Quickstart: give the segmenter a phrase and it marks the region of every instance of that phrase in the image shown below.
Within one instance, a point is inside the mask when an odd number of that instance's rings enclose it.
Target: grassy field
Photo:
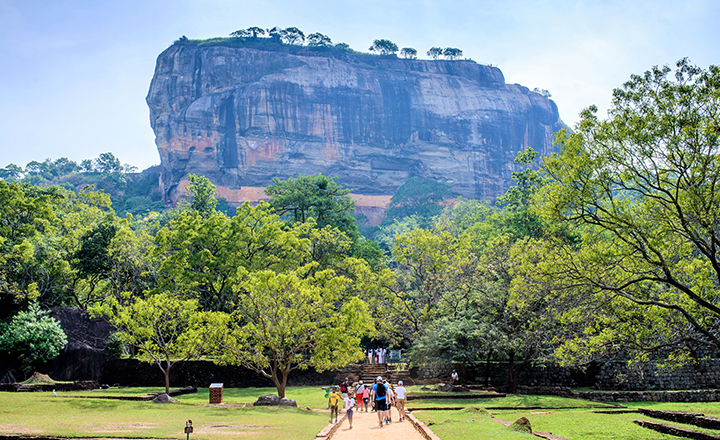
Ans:
[[[227,440],[250,437],[254,439],[310,439],[325,426],[327,420],[326,405],[325,392],[319,387],[297,387],[287,389],[288,397],[296,400],[301,408],[242,407],[247,403],[253,403],[258,396],[275,392],[274,388],[224,389],[224,405],[209,405],[208,388],[199,389],[198,393],[179,396],[177,403],[161,405],[146,401],[129,401],[92,398],[101,396],[138,395],[165,391],[161,388],[131,388],[59,393],[0,393],[0,434],[44,435],[63,437],[141,438],[166,439],[184,438],[183,430],[186,420],[193,419],[195,430],[190,439],[212,439]],[[634,425],[632,421],[638,419],[651,420],[639,414],[599,414],[594,412],[598,403],[550,396],[509,395],[505,398],[448,400],[444,399],[410,401],[408,406],[418,408],[458,406],[479,407],[462,410],[418,410],[413,413],[444,440],[461,440],[472,438],[517,440],[534,438],[526,434],[512,431],[496,422],[492,417],[511,422],[523,416],[528,418],[535,430],[559,435],[570,439],[609,440],[645,440],[674,438]],[[639,402],[625,404],[629,409],[644,408],[697,412],[716,417],[720,416],[720,403],[672,403]],[[539,409],[492,409],[492,407],[543,407]],[[707,432],[711,431],[685,426],[690,429]],[[608,404],[606,410],[615,408]]]
[[[677,439],[677,437],[658,433],[634,424],[632,420],[649,420],[693,430],[719,435],[720,432],[684,425],[652,419],[636,413],[598,414],[596,409],[569,409],[581,401],[548,396],[508,396],[504,402],[520,402],[520,406],[531,406],[528,402],[533,402],[532,406],[553,407],[566,407],[567,409],[500,410],[476,411],[437,411],[423,410],[415,411],[414,415],[428,424],[433,431],[444,440],[458,440],[470,438],[498,439],[533,438],[527,435],[511,431],[495,421],[491,418],[512,422],[523,416],[530,420],[533,430],[550,433],[571,439],[604,440],[640,440]],[[644,408],[693,412],[697,412],[716,417],[720,415],[720,403],[676,403],[634,402],[625,404],[630,409]],[[496,406],[494,401],[491,406],[482,401],[480,407]],[[436,400],[437,407],[443,402]]]
[[[51,393],[0,393],[0,434],[46,435],[64,437],[151,438],[184,438],[183,430],[187,419],[193,420],[195,430],[191,438],[228,440],[238,438],[269,439],[310,439],[326,425],[327,413],[300,409],[306,406],[317,409],[326,407],[324,391],[317,387],[300,387],[288,389],[287,397],[296,399],[301,408],[242,407],[244,403],[254,402],[258,396],[276,391],[272,388],[224,389],[224,405],[208,405],[208,389],[200,389],[198,393],[180,396],[175,404],[155,404],[151,402],[79,398],[71,396],[95,396],[117,394],[138,395],[165,390],[158,388],[139,388],[106,390],[72,393],[58,393],[57,397]]]

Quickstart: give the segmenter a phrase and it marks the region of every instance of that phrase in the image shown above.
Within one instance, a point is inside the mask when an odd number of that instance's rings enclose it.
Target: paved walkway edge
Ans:
[[[413,425],[416,430],[427,440],[441,440],[429,427],[419,420],[412,414],[406,413],[406,417]]]
[[[330,440],[337,430],[345,420],[347,418],[347,414],[345,412],[338,420],[338,422],[333,424],[329,423],[315,436],[316,440]]]

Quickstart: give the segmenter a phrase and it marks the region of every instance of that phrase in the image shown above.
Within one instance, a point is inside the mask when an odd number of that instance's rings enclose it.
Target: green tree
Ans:
[[[313,47],[330,47],[332,44],[331,39],[326,35],[319,33],[314,33],[307,36],[308,46]]]
[[[448,59],[453,60],[458,58],[462,56],[463,54],[462,50],[455,48],[447,47],[442,50],[442,55],[446,57]]]
[[[22,177],[23,173],[23,169],[19,166],[11,163],[4,168],[0,169],[0,179],[5,181],[12,182],[18,180]]]
[[[83,159],[85,160],[82,160],[80,165],[81,171],[89,173],[89,172],[93,172],[95,170],[95,166],[92,160],[88,159]]]
[[[610,345],[610,335],[604,331],[603,317],[611,317],[606,323],[633,322],[641,325],[618,325],[615,332],[647,334],[642,326],[649,324],[656,336],[626,350],[637,357],[654,349],[672,347],[687,355],[709,349],[715,352],[720,348],[720,308],[716,305],[720,294],[720,260],[717,253],[720,240],[720,191],[716,190],[720,177],[720,129],[717,122],[720,111],[720,66],[711,66],[704,71],[683,59],[678,62],[674,72],[668,67],[655,67],[641,75],[634,75],[620,88],[614,90],[612,104],[606,120],[597,119],[595,107],[586,108],[572,135],[562,131],[555,137],[561,152],[545,160],[545,168],[552,181],[540,190],[538,199],[544,216],[576,226],[582,234],[582,245],[574,247],[557,245],[545,249],[545,264],[539,267],[539,282],[554,282],[558,292],[566,293],[569,299],[598,312],[585,321],[585,334],[564,347],[571,358],[583,358]],[[644,319],[624,320],[633,315]]]
[[[252,38],[256,39],[260,36],[266,35],[265,34],[265,30],[262,28],[256,26],[254,27],[249,27],[247,30],[250,34]]]
[[[58,321],[48,316],[48,312],[41,310],[38,301],[30,302],[28,310],[17,313],[9,323],[0,327],[0,350],[18,359],[21,364],[21,368],[26,375],[32,371],[38,365],[56,357],[67,343],[67,338]]]
[[[251,34],[248,30],[244,29],[240,29],[230,33],[230,36],[234,37],[239,38],[249,37]]]
[[[98,158],[94,160],[95,171],[96,170],[101,173],[109,173],[122,172],[123,169],[120,160],[111,153],[109,152],[100,154]]]
[[[427,179],[418,177],[411,177],[400,187],[392,198],[388,207],[388,211],[383,222],[385,225],[392,220],[409,216],[416,216],[420,218],[424,218],[426,223],[433,217],[439,214],[442,210],[440,202],[451,195],[451,189],[448,184],[431,179]]]
[[[336,276],[332,270],[317,272],[308,277],[310,267],[304,267],[292,272],[282,274],[264,270],[252,273],[241,285],[239,299],[240,307],[229,317],[229,330],[219,345],[222,363],[244,366],[272,380],[280,397],[284,397],[288,375],[294,370],[312,367],[319,371],[340,367],[364,358],[364,352],[360,344],[363,337],[370,333],[372,326],[368,306],[358,297],[349,297],[346,293],[351,280],[341,276]]]
[[[90,305],[102,298],[95,295],[101,284],[109,275],[114,266],[109,250],[113,239],[118,231],[118,226],[113,223],[111,217],[106,221],[99,224],[93,229],[88,231],[81,237],[79,248],[70,256],[71,267],[76,270],[79,277],[87,281],[88,286],[82,296],[75,295],[76,301],[81,308],[88,309]]]
[[[305,40],[305,34],[300,30],[296,27],[289,27],[279,31],[279,33],[281,38],[288,44],[293,45],[298,44],[302,44]]]
[[[273,184],[266,187],[265,194],[271,197],[270,204],[280,216],[290,214],[294,223],[303,223],[311,218],[315,219],[319,228],[327,226],[337,227],[341,231],[347,234],[350,239],[356,241],[359,235],[355,221],[352,215],[356,202],[349,197],[350,190],[344,189],[336,182],[336,178],[320,175],[304,175],[300,174],[297,179],[289,178],[283,182],[274,177]]]
[[[158,288],[176,292],[180,295],[198,300],[205,311],[233,311],[238,285],[250,272],[267,269],[284,272],[308,261],[310,240],[299,237],[302,233],[294,228],[288,229],[267,203],[263,202],[252,208],[247,202],[239,208],[236,216],[229,218],[221,213],[214,213],[206,219],[195,211],[183,211],[155,235],[156,245],[150,250],[152,259],[158,264]]]
[[[416,59],[417,57],[417,50],[413,48],[405,47],[407,48],[402,48],[400,52],[403,57],[403,58],[410,59]]]
[[[395,54],[398,50],[398,46],[390,40],[384,39],[376,39],[370,47],[369,49],[370,51],[379,53],[381,55],[388,55]]]
[[[427,51],[427,55],[436,60],[437,59],[441,56],[443,55],[443,48],[437,47],[432,47]]]
[[[170,370],[178,362],[196,358],[210,350],[207,342],[212,340],[214,332],[222,321],[222,317],[214,313],[206,313],[198,311],[198,300],[182,300],[168,293],[158,293],[145,298],[136,298],[131,304],[124,306],[116,301],[111,301],[104,308],[95,308],[94,313],[105,315],[111,323],[119,329],[116,337],[124,343],[137,346],[139,350],[138,360],[156,364],[164,374],[166,394],[170,388]]]
[[[206,218],[215,213],[215,209],[217,204],[217,200],[215,197],[216,188],[209,179],[203,176],[199,176],[189,173],[188,178],[191,183],[187,188],[191,198],[189,205],[190,209],[197,211],[202,216]]]
[[[278,43],[282,42],[282,33],[283,33],[282,29],[277,26],[267,30],[268,34],[269,37],[274,41]]]

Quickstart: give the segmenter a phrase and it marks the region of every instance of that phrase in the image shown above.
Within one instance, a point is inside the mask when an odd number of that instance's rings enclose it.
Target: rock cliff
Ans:
[[[529,145],[544,155],[552,149],[551,134],[563,127],[554,102],[517,84],[506,84],[500,69],[471,61],[413,60],[363,54],[329,48],[309,48],[270,43],[226,42],[177,42],[159,56],[147,100],[162,164],[165,197],[175,202],[179,198],[189,173],[203,174],[219,186],[219,194],[232,202],[264,198],[262,190],[274,178],[320,173],[338,177],[338,182],[362,199],[358,206],[377,221],[392,194],[411,176],[429,177],[450,184],[455,194],[474,199],[491,199],[504,193],[511,184],[510,175],[517,168],[513,161],[517,152]]]

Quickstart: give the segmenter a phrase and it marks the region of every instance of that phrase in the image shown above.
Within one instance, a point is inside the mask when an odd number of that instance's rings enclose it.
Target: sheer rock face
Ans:
[[[277,45],[200,45],[176,43],[159,56],[147,100],[163,168],[163,184],[166,197],[177,202],[189,173],[207,175],[219,188],[219,194],[232,202],[263,199],[262,189],[275,177],[283,179],[303,173],[337,176],[339,183],[362,197],[359,207],[382,209],[401,184],[414,175],[449,183],[456,195],[476,199],[491,199],[504,193],[511,184],[510,174],[517,169],[513,161],[518,151],[530,145],[544,155],[552,150],[551,134],[563,127],[554,102],[521,86],[506,84],[500,69],[467,61],[407,60],[391,56],[373,56]]]

